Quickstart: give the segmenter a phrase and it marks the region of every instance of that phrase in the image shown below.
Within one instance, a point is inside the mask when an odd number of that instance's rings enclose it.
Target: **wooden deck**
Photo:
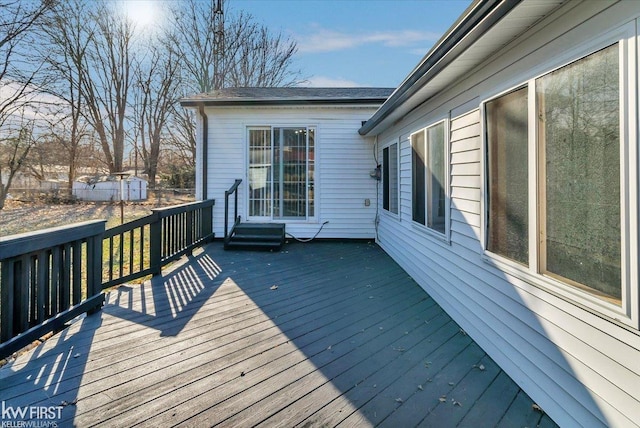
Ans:
[[[144,286],[123,286],[109,293],[103,311],[78,321],[43,344],[0,369],[0,398],[8,406],[63,406],[58,426],[215,426],[337,426],[518,427],[555,426],[551,419],[533,408],[531,400],[415,282],[376,245],[362,242],[336,243],[288,244],[279,252],[223,252],[221,243],[216,242]]]

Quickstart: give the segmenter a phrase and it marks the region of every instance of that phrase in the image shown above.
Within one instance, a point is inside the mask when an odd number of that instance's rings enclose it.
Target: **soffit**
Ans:
[[[400,120],[410,112],[431,98],[461,79],[488,59],[523,34],[529,29],[563,5],[568,0],[526,0],[519,4],[481,36],[468,48],[443,69],[426,80],[415,84],[422,86],[406,100],[390,108],[390,112],[364,135],[377,135]],[[383,110],[386,106],[382,105],[379,111]],[[392,102],[391,98],[388,102]]]

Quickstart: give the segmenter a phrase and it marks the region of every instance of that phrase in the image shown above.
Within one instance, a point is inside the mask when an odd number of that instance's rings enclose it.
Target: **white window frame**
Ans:
[[[381,156],[383,161],[381,167],[382,193],[382,211],[388,215],[393,217],[400,218],[400,193],[401,189],[400,182],[400,154],[401,152],[400,147],[401,143],[399,139],[389,142],[381,148]],[[391,147],[395,145],[396,149],[396,202],[397,212],[393,212],[391,209],[391,187],[388,188],[389,194],[389,202],[390,206],[389,209],[384,207],[384,194],[385,190],[391,183],[386,183],[384,176],[385,176],[384,171],[386,166],[384,160],[384,152],[387,148],[391,152]],[[391,176],[391,171],[389,173]]]
[[[413,227],[426,233],[434,237],[448,242],[450,235],[450,208],[451,204],[450,189],[450,172],[451,168],[450,149],[450,128],[449,120],[444,118],[434,122],[427,126],[410,134],[409,139],[409,144],[411,151],[411,220]],[[428,130],[442,123],[444,138],[443,145],[444,167],[444,173],[445,181],[443,184],[445,195],[445,230],[442,232],[428,226],[430,190],[428,188],[428,173],[429,169],[427,164],[425,164],[425,205],[424,209],[425,215],[425,224],[418,222],[413,219],[413,196],[414,192],[413,167],[413,137],[417,134],[423,133],[424,138],[423,142],[424,146],[425,156],[428,160],[427,146],[428,142]]]
[[[639,305],[640,299],[638,239],[638,196],[640,182],[638,172],[640,161],[638,146],[638,127],[640,123],[637,108],[638,98],[638,77],[636,64],[640,51],[635,20],[612,31],[575,48],[560,58],[556,58],[544,69],[538,69],[535,75],[517,82],[512,82],[512,86],[501,91],[484,97],[480,105],[482,145],[483,152],[481,170],[485,172],[482,184],[483,197],[481,201],[481,239],[484,261],[521,280],[513,283],[520,287],[537,295],[539,289],[568,301],[586,310],[605,316],[619,324],[640,329]],[[622,289],[620,306],[587,291],[541,273],[538,239],[540,235],[539,188],[539,175],[538,130],[536,116],[536,79],[588,56],[615,43],[619,43],[620,97],[620,161],[621,259]],[[528,267],[487,250],[488,202],[488,188],[489,172],[486,158],[488,151],[488,141],[486,133],[486,103],[524,86],[528,86],[528,153],[529,185],[528,189],[529,211],[529,262]]]

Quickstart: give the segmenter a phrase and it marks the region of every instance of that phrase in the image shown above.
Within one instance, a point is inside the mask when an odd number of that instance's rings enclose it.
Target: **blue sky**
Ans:
[[[394,87],[398,86],[432,46],[470,4],[471,0],[226,0],[225,8],[247,11],[258,21],[274,31],[280,31],[296,40],[299,49],[296,58],[296,66],[301,70],[311,86],[361,86]]]

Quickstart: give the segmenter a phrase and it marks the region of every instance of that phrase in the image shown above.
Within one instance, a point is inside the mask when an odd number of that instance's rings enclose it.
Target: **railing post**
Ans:
[[[234,198],[234,225],[238,220],[238,192],[236,187]]]
[[[194,211],[190,210],[185,213],[186,220],[185,231],[186,234],[185,239],[185,243],[188,248],[194,243],[193,234],[193,227]],[[189,250],[188,254],[190,255],[192,254],[192,250]]]
[[[14,305],[14,265],[13,261],[4,261],[1,265],[0,298],[2,309],[0,312],[0,343],[7,341],[13,337]]]
[[[225,206],[224,225],[224,237],[226,240],[228,233],[228,206],[229,192],[227,189],[225,192]]]
[[[202,236],[210,236],[213,232],[213,206],[215,205],[215,201],[213,204],[203,209],[203,214],[202,218],[203,226],[202,224],[203,229]]]
[[[228,236],[228,226],[229,196],[233,193],[235,193],[234,198],[234,228],[238,220],[238,192],[237,190],[242,181],[241,179],[236,179],[234,183],[229,190],[225,190],[225,204],[224,209],[225,213],[224,238],[226,243]]]
[[[162,266],[161,262],[162,254],[162,220],[158,214],[154,212],[155,218],[150,224],[150,266],[152,271],[152,275],[160,275]]]
[[[102,278],[103,232],[99,235],[89,238],[87,242],[87,299],[102,293]],[[87,312],[90,315],[100,310],[105,300],[101,300],[99,304]],[[104,233],[104,224],[103,226],[103,231]]]

